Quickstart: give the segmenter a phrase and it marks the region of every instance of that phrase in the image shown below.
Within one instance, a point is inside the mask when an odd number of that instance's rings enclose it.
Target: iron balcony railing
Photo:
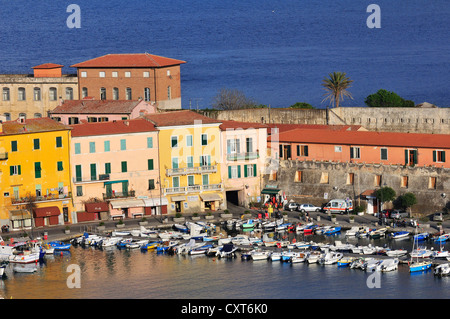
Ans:
[[[167,169],[166,170],[166,176],[170,176],[193,174],[213,173],[217,172],[217,165],[203,165],[205,166],[187,167]]]
[[[221,183],[217,184],[197,185],[188,186],[186,187],[176,187],[164,188],[164,194],[186,194],[205,191],[218,190],[223,190],[223,185],[224,184]]]

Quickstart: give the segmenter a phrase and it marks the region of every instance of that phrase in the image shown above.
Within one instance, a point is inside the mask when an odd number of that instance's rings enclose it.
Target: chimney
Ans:
[[[124,124],[127,126],[129,126],[129,121],[124,121]]]

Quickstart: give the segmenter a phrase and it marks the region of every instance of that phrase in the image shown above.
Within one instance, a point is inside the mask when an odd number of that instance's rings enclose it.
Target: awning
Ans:
[[[280,189],[272,188],[264,188],[261,192],[261,194],[267,194],[274,195],[279,194],[277,193],[281,190]]]
[[[172,196],[171,199],[171,201],[186,201],[186,196]]]
[[[144,201],[141,199],[131,199],[127,200],[118,200],[110,201],[110,203],[113,209],[117,209],[135,207],[144,207]]]
[[[167,198],[163,197],[161,197],[161,201],[159,197],[157,198],[143,199],[145,207],[152,207],[157,206],[168,205],[168,201]]]
[[[210,193],[208,194],[200,194],[201,199],[204,201],[213,201],[222,200],[222,198],[219,194],[215,193]]]
[[[31,218],[31,214],[28,210],[22,209],[18,210],[11,210],[10,213],[10,220],[18,220],[29,219]]]
[[[109,211],[109,207],[107,203],[105,202],[96,202],[94,203],[86,203],[85,206],[85,211],[89,213],[92,213],[105,212]]]
[[[127,182],[128,184],[128,180],[119,180],[115,181],[106,181],[105,180],[104,185],[114,184],[116,183],[120,183]]]
[[[56,216],[60,215],[60,211],[58,207],[56,206],[48,206],[50,207],[46,207],[34,208],[34,217],[36,218],[43,217]]]

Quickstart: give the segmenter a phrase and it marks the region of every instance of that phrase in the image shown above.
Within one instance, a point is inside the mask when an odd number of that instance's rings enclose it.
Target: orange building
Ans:
[[[71,67],[77,68],[79,87],[79,100],[88,97],[104,100],[133,100],[142,99],[145,101],[155,103],[159,109],[181,109],[180,65],[187,62],[145,53],[140,54],[110,54],[72,65]]]

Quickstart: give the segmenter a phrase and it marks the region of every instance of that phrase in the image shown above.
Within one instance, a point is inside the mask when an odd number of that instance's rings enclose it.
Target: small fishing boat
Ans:
[[[307,263],[317,263],[318,261],[323,255],[321,252],[317,251],[312,251],[308,254],[307,259]]]
[[[126,244],[125,247],[125,248],[130,249],[135,249],[139,248],[143,245],[147,244],[150,241],[146,240],[135,240],[137,241],[132,241]]]
[[[450,263],[444,263],[446,264],[441,264],[435,267],[434,270],[434,275],[437,276],[441,277],[444,276],[449,276],[450,274]]]
[[[282,252],[271,252],[269,256],[269,260],[274,261],[281,261]]]
[[[416,242],[418,246],[419,237],[417,235],[417,226],[416,229],[416,235],[414,236],[412,252],[410,253],[411,259],[409,263],[408,263],[410,271],[411,272],[416,272],[425,271],[430,269],[432,265],[431,261],[421,260],[419,262],[418,258],[425,258],[424,256],[428,255],[428,250],[426,249],[415,249],[416,244]],[[428,258],[430,255],[431,257],[432,252],[430,250]],[[413,257],[414,258],[415,256],[416,260],[414,261]]]
[[[281,261],[283,262],[287,262],[291,261],[292,257],[295,256],[295,253],[291,251],[283,251],[281,257]]]
[[[16,273],[33,273],[37,271],[37,266],[35,265],[16,265],[15,267],[14,265],[13,271]]]
[[[387,272],[397,270],[398,268],[399,261],[398,258],[393,258],[391,259],[385,259],[380,262],[376,267],[377,272],[378,271]]]
[[[2,278],[6,276],[5,272],[7,264],[6,262],[2,262],[0,265],[0,278]]]
[[[364,265],[367,261],[369,259],[362,257],[357,257],[350,263],[349,267],[352,269],[360,269],[365,270]]]
[[[255,261],[263,260],[267,260],[269,256],[269,252],[263,251],[252,251],[251,254],[251,259]]]
[[[386,255],[390,257],[398,257],[406,255],[408,252],[407,250],[403,249],[398,249],[394,250],[390,250],[386,251]]]
[[[450,238],[450,234],[444,234],[442,235],[441,235],[437,237],[434,239],[436,243],[437,242],[445,242]]]
[[[332,264],[337,263],[337,261],[343,257],[343,254],[339,252],[327,252],[323,257],[318,260],[319,264],[328,265]]]
[[[332,235],[337,233],[341,231],[341,227],[339,226],[334,226],[336,227],[331,227],[323,232],[324,235]]]
[[[173,226],[173,228],[177,231],[185,233],[189,232],[189,228],[185,225],[177,224],[175,223]]]
[[[421,241],[425,240],[429,238],[429,233],[425,232],[426,233],[422,233],[414,235],[414,240],[417,241]]]
[[[353,262],[355,258],[351,257],[343,257],[337,261],[337,266],[340,267],[347,267]]]
[[[49,246],[54,248],[55,251],[66,250],[70,250],[70,249],[72,245],[69,243],[66,244],[60,241],[53,241],[48,243]]]
[[[369,232],[369,237],[372,239],[377,239],[385,236],[385,234],[387,230],[386,228],[379,228],[381,229],[376,229]]]
[[[255,223],[254,223],[253,219],[249,219],[247,222],[242,224],[241,227],[245,230],[249,230],[254,228],[255,227]]]
[[[367,258],[365,262],[363,265],[363,270],[368,271],[375,271],[377,266],[381,263],[381,261],[380,259],[370,258],[368,260]]]
[[[363,230],[363,228],[359,226],[354,226],[352,227],[348,230],[346,231],[345,236],[348,237],[355,237],[358,232],[362,230]]]
[[[160,241],[151,241],[153,242],[148,242],[140,246],[140,249],[144,251],[147,251],[157,249],[161,243]]]
[[[188,253],[190,255],[205,255],[209,248],[211,248],[214,246],[211,244],[207,244],[205,245],[191,249]]]
[[[231,243],[229,244],[224,244],[222,248],[217,252],[216,256],[220,258],[232,258],[236,257],[235,251],[236,252],[238,248]]]
[[[406,231],[398,231],[391,234],[391,236],[392,239],[398,239],[405,238],[409,236],[410,232]]]
[[[305,262],[308,256],[308,254],[306,253],[300,252],[302,253],[294,253],[290,260],[291,263],[298,263]]]

